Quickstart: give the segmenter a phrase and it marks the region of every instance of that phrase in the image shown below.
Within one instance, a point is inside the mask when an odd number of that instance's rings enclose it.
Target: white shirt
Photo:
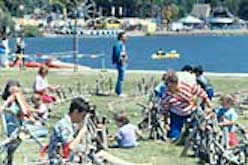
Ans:
[[[10,51],[9,46],[8,42],[9,44],[8,39],[4,39],[6,40],[2,40],[2,43],[5,49],[7,55]]]
[[[195,75],[188,72],[178,72],[175,74],[177,74],[179,81],[179,82],[183,82],[188,84],[191,85],[196,85],[197,84],[196,80],[196,76]]]
[[[44,115],[41,116],[43,117],[42,118],[46,120],[48,119],[48,109],[46,105],[45,104],[41,104],[38,110],[39,113]]]
[[[42,77],[42,76],[38,74],[36,77],[35,86],[35,91],[39,92],[44,90],[48,88],[48,83],[47,79]]]

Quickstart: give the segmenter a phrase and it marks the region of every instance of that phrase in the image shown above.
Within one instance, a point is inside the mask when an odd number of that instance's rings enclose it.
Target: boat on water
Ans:
[[[44,64],[48,66],[49,68],[60,69],[72,69],[76,66],[74,64],[70,63],[63,62],[57,59],[51,59],[47,60]],[[80,65],[77,65],[77,67],[78,69],[89,70],[92,68],[84,66]]]
[[[169,59],[176,59],[180,58],[181,54],[179,54],[176,50],[172,50],[166,53],[164,51],[160,50],[159,49],[156,53],[152,54],[151,58],[154,60],[158,60]]]
[[[50,58],[42,62],[38,62],[31,60],[25,60],[24,65],[27,68],[38,68],[43,65],[45,65],[49,67],[49,68],[56,69],[72,69],[76,66],[74,64],[70,63],[63,62],[55,58]],[[14,61],[10,61],[9,63],[9,67],[16,68],[14,67],[18,68],[22,65],[22,61],[20,60],[19,60],[15,62]],[[77,68],[80,69],[86,70],[90,70],[92,68],[88,67],[79,65],[77,65]]]

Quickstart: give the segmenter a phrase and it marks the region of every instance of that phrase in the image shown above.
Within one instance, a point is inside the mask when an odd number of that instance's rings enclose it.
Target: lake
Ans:
[[[130,37],[127,43],[127,47],[129,58],[129,69],[136,70],[164,70],[171,69],[180,70],[183,65],[188,64],[197,65],[202,64],[206,71],[213,72],[233,73],[236,72],[248,72],[248,36],[149,36],[145,37]],[[39,53],[44,54],[54,52],[73,51],[73,37],[41,38],[25,38],[26,46],[25,54],[37,54]],[[112,61],[111,62],[112,47],[115,42],[115,38],[79,38],[79,53],[104,53],[106,66],[108,68],[113,68]],[[178,51],[181,55],[181,59],[165,60],[152,60],[151,55],[160,48],[161,48],[167,51],[174,49]],[[102,64],[102,59],[78,59],[80,64],[89,66],[95,68],[101,68]],[[12,50],[14,49],[14,42],[12,39],[10,43]],[[66,59],[65,62],[71,62],[73,59]]]

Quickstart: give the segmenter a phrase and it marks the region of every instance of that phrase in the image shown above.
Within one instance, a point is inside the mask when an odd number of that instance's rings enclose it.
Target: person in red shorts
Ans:
[[[53,92],[57,90],[58,90],[59,86],[53,86],[48,83],[47,79],[48,71],[49,71],[47,66],[46,65],[42,65],[39,69],[38,74],[36,77],[36,80],[34,85],[34,89],[35,93],[40,95],[43,102],[44,103],[51,103],[56,101],[56,98],[53,96],[49,95],[49,92]]]

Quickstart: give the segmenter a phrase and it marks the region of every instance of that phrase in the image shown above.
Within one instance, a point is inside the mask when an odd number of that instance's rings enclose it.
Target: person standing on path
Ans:
[[[118,71],[118,76],[115,90],[116,94],[120,97],[124,97],[126,96],[122,91],[122,86],[125,76],[125,72],[127,67],[128,57],[126,49],[126,45],[127,37],[125,33],[126,32],[122,32],[118,34],[118,42],[114,45],[113,49],[112,60],[113,64],[116,65],[117,73]]]

